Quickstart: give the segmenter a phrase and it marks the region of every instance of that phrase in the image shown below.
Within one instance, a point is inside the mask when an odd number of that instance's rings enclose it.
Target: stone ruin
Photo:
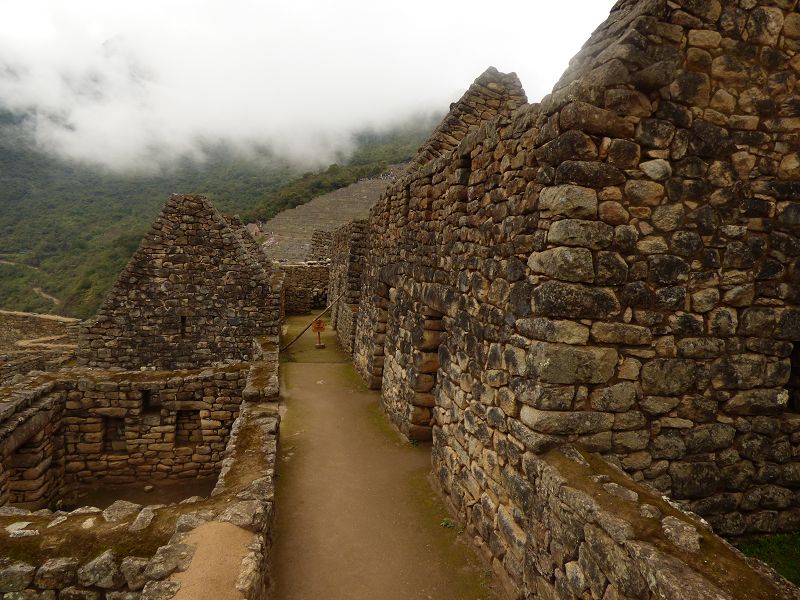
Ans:
[[[315,229],[312,234],[311,242],[311,246],[308,253],[307,259],[311,261],[321,261],[330,260],[331,256],[332,239],[333,233],[330,231],[319,229]]]
[[[361,283],[363,271],[367,261],[367,236],[368,222],[364,220],[355,220],[339,228],[334,232],[332,240],[332,257],[330,268],[329,298],[334,302],[330,315],[331,326],[337,333],[337,338],[342,348],[349,354],[353,354],[358,309],[361,293]]]
[[[253,339],[259,336],[278,336],[278,321],[275,315],[275,298],[269,294],[272,265],[247,231],[238,223],[227,222],[204,197],[173,195],[153,224],[150,232],[124,270],[95,317],[82,325],[78,364],[102,368],[114,366],[128,369],[151,368],[178,369],[202,367],[223,360],[249,360],[253,351]]]
[[[800,278],[800,109],[797,88],[800,65],[800,19],[796,0],[620,0],[577,55],[552,92],[539,103],[527,104],[517,77],[488,69],[453,108],[414,162],[373,207],[364,236],[348,239],[354,225],[335,232],[331,289],[359,289],[333,308],[343,346],[352,338],[354,365],[370,387],[381,390],[383,408],[399,430],[412,440],[432,440],[432,466],[445,495],[513,598],[797,598],[798,591],[744,558],[714,534],[735,537],[800,529]]]
[[[0,593],[58,594],[60,598],[130,597],[165,598],[178,590],[168,575],[188,566],[193,549],[180,542],[189,530],[210,521],[229,522],[252,531],[253,540],[240,577],[240,591],[248,598],[263,598],[272,513],[272,485],[279,418],[274,402],[278,400],[278,344],[283,275],[273,271],[269,260],[238,219],[224,217],[202,196],[172,195],[95,318],[81,324],[75,354],[78,366],[63,365],[46,373],[21,367],[14,380],[0,390],[0,540],[5,549],[0,560]],[[217,482],[210,499],[190,499],[192,511],[175,504],[144,507],[120,500],[104,511],[84,506],[72,512],[57,510],[91,487],[204,479]],[[29,564],[38,544],[49,549],[46,562]],[[137,541],[139,551],[116,550],[127,536]],[[31,335],[18,326],[16,337]]]
[[[769,600],[800,597],[799,591],[762,564],[746,559],[722,537],[796,530],[800,527],[800,409],[798,403],[800,212],[800,117],[796,96],[800,24],[796,0],[621,0],[571,63],[549,97],[530,105],[515,74],[482,73],[364,220],[343,226],[333,234],[329,289],[338,336],[368,386],[380,390],[383,409],[401,432],[414,441],[431,441],[434,474],[448,502],[511,598],[637,600],[692,598]],[[146,556],[70,556],[68,550],[38,565],[16,557],[0,559],[0,592],[63,597],[170,597],[176,589],[168,574],[187,565],[183,533],[208,520],[230,521],[254,532],[238,587],[245,598],[264,598],[278,417],[269,401],[278,398],[276,333],[292,272],[274,268],[236,220],[222,218],[201,196],[174,196],[96,318],[81,327],[76,367],[47,363],[48,373],[20,371],[0,391],[0,506],[0,537],[10,547],[60,527],[145,534],[156,516],[169,522],[169,535]],[[86,484],[219,476],[214,495],[187,508],[114,505],[106,510],[30,511]],[[255,473],[242,474],[242,462],[256,458]]]

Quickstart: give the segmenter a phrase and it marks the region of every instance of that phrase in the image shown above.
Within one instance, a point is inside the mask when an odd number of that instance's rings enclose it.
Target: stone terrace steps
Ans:
[[[306,260],[311,244],[311,237],[315,229],[331,231],[354,219],[367,217],[370,209],[393,179],[393,175],[377,178],[362,180],[349,186],[315,198],[303,205],[283,211],[270,220],[260,225],[261,229],[266,238],[266,250],[268,255],[275,260],[287,259],[291,262]],[[396,173],[403,169],[392,169],[389,173]]]

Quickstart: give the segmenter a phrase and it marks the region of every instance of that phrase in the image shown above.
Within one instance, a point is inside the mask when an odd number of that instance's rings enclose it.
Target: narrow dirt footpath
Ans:
[[[317,351],[310,331],[285,353],[281,368],[281,388],[286,411],[282,425],[276,496],[276,535],[272,560],[275,585],[271,600],[411,600],[415,599],[470,600],[497,598],[489,587],[490,579],[472,550],[462,542],[438,497],[433,493],[427,478],[430,468],[430,447],[413,447],[392,430],[378,408],[378,393],[367,390],[355,373],[346,354],[339,350],[332,332],[322,334],[327,349]],[[308,317],[289,317],[287,341],[308,322]]]

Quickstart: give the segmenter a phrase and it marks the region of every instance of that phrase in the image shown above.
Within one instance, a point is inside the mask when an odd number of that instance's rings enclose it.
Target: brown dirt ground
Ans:
[[[191,531],[183,543],[196,545],[196,550],[190,566],[185,572],[173,574],[170,579],[181,583],[181,588],[173,600],[240,600],[244,596],[236,591],[236,584],[242,561],[247,551],[247,546],[252,540],[254,534],[229,523],[219,522],[209,522]]]
[[[379,393],[367,390],[355,374],[347,356],[339,348],[330,329],[323,334],[326,350],[316,350],[313,346],[315,336],[306,333],[285,355],[281,368],[281,388],[286,410],[281,429],[281,448],[278,467],[276,510],[276,535],[272,561],[275,584],[270,597],[275,600],[404,599],[468,600],[496,598],[490,587],[490,577],[472,549],[461,541],[458,528],[453,526],[442,503],[429,485],[430,447],[413,447],[391,428],[377,405]],[[308,321],[308,317],[290,317],[286,339],[291,339]]]

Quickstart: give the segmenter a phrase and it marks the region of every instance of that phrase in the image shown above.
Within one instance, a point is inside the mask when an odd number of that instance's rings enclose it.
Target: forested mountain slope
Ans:
[[[390,130],[380,132],[368,131],[353,135],[353,151],[331,166],[310,172],[264,150],[258,156],[245,158],[242,154],[222,145],[206,149],[204,162],[185,161],[167,166],[157,174],[122,174],[87,165],[70,162],[39,151],[19,132],[20,116],[0,111],[0,308],[53,313],[82,317],[91,315],[138,244],[149,225],[170,193],[205,193],[222,212],[241,215],[244,220],[266,220],[286,208],[297,206],[312,198],[381,172],[387,165],[409,159],[433,126],[434,118],[420,118]]]

